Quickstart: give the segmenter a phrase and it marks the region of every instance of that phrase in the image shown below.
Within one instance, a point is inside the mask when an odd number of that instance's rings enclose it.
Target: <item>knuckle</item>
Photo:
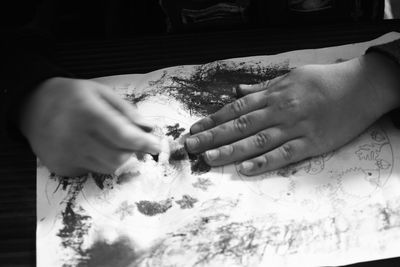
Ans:
[[[255,146],[258,148],[263,149],[267,147],[271,142],[271,136],[268,134],[264,132],[260,132],[258,133],[257,133],[254,139]]]
[[[240,98],[242,99],[239,99],[230,104],[230,106],[229,106],[232,113],[233,114],[236,116],[238,116],[242,114],[245,108],[245,103],[246,105],[244,98]]]
[[[206,142],[211,145],[213,145],[215,141],[215,132],[213,131],[208,131],[205,135]]]
[[[234,146],[232,145],[224,145],[226,146],[222,146],[220,149],[221,154],[224,156],[229,156],[233,154],[234,152]]]
[[[295,109],[297,105],[297,101],[296,101],[292,99],[286,99],[288,100],[281,101],[278,105],[278,109],[281,110],[293,110]]]
[[[213,114],[209,116],[207,122],[208,123],[206,123],[209,128],[215,127],[217,124],[217,119],[214,114]]]
[[[116,137],[116,139],[121,141],[125,141],[131,138],[130,137],[129,131],[128,129],[124,127],[124,128],[115,129],[116,133],[115,139]]]
[[[248,116],[240,116],[240,117],[234,120],[233,123],[235,129],[242,133],[245,133],[246,131],[246,129],[248,129],[251,123],[251,122]]]
[[[294,154],[293,147],[289,144],[283,144],[279,149],[280,152],[282,157],[285,161],[292,161],[293,157],[294,159]]]

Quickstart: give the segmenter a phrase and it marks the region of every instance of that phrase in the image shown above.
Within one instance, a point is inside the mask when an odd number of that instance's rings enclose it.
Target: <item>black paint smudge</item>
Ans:
[[[73,250],[76,254],[75,259],[81,262],[85,261],[87,259],[87,255],[86,251],[82,249],[82,245],[84,241],[83,238],[88,232],[91,226],[91,217],[85,214],[85,210],[81,207],[76,207],[75,204],[77,196],[79,195],[87,179],[87,176],[82,176],[73,178],[61,177],[59,181],[68,184],[68,190],[67,197],[64,203],[66,204],[64,211],[61,212],[63,228],[61,228],[57,234],[61,239],[61,243],[64,248],[69,248]]]
[[[172,136],[174,140],[175,140],[180,137],[180,136],[185,130],[185,128],[181,127],[180,127],[179,123],[174,124],[176,125],[169,125],[167,126],[168,132],[165,134],[168,136]]]
[[[277,175],[281,176],[282,177],[288,177],[297,173],[299,171],[294,167],[296,166],[290,166],[282,168],[278,170],[277,171]]]
[[[54,193],[57,192],[61,185],[61,189],[64,191],[66,191],[68,186],[72,184],[70,178],[65,176],[59,176],[54,173],[50,173],[50,174],[49,178],[55,181],[58,181],[58,184],[54,192]]]
[[[153,155],[151,154],[152,157],[155,162],[158,162],[159,158],[159,154],[155,155]]]
[[[171,152],[170,156],[169,157],[169,162],[170,164],[174,164],[177,161],[182,161],[188,158],[188,154],[185,149],[186,148],[182,147],[180,148],[175,150]]]
[[[196,174],[198,175],[206,173],[210,171],[211,170],[211,166],[210,166],[205,162],[204,158],[201,154],[199,155],[188,153],[188,154],[190,161],[192,174]]]
[[[122,267],[129,266],[129,264],[135,261],[140,255],[133,247],[131,243],[128,238],[123,237],[111,244],[109,244],[103,241],[98,241],[94,243],[92,247],[87,250],[87,252],[90,256],[85,266],[90,267],[107,267],[105,266]]]
[[[165,199],[167,200],[159,201],[159,202],[143,200],[136,203],[138,210],[143,214],[147,216],[154,216],[161,213],[165,213],[166,211],[172,207],[172,200],[170,199]]]
[[[180,147],[180,148],[174,150],[170,153],[169,160],[168,160],[170,165],[174,168],[178,170],[182,170],[183,165],[184,161],[188,159],[188,155],[184,147]]]
[[[140,102],[145,100],[145,99],[149,97],[149,95],[147,94],[142,94],[138,96],[133,93],[129,94],[125,94],[125,100],[129,101],[130,103],[135,105]]]
[[[201,65],[196,68],[189,78],[176,76],[169,77],[172,82],[172,85],[164,87],[168,94],[174,97],[186,106],[189,111],[199,115],[206,116],[215,112],[222,107],[236,99],[236,95],[231,90],[239,84],[253,84],[262,82],[284,74],[289,71],[287,64],[279,65],[274,65],[263,67],[259,65],[252,65],[229,63],[222,61],[218,61],[209,64]],[[164,79],[159,80],[164,82]]]
[[[82,215],[74,211],[74,205],[72,202],[68,202],[65,209],[62,213],[62,218],[63,228],[59,230],[57,234],[62,240],[61,244],[62,244],[64,248],[69,248],[73,250],[80,256],[84,258],[88,255],[81,247],[84,241],[83,238],[88,232],[91,225],[90,223],[91,217],[86,215]],[[77,210],[81,212],[84,210],[80,208]]]
[[[195,203],[199,201],[197,199],[192,197],[188,195],[183,195],[181,200],[174,201],[180,206],[181,209],[189,209],[193,208]]]
[[[93,180],[94,180],[96,185],[97,185],[99,189],[103,190],[106,187],[112,187],[113,176],[110,174],[104,174],[96,173],[92,173]]]

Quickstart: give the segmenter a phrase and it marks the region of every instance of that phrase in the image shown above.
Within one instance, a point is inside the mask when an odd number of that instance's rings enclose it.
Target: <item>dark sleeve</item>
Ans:
[[[386,56],[391,59],[395,62],[400,65],[400,39],[384,44],[375,46],[369,48],[366,53],[372,52],[376,52]],[[394,123],[397,128],[400,128],[400,108],[390,111],[390,115]]]
[[[52,51],[54,47],[50,39],[36,30],[26,28],[5,32],[1,36],[6,36],[5,41],[0,43],[0,59],[1,69],[0,102],[1,106],[0,120],[1,126],[0,136],[9,136],[13,138],[21,138],[22,136],[17,126],[19,118],[20,108],[24,102],[40,83],[49,78],[58,76],[71,77],[69,73],[63,70],[52,63]]]

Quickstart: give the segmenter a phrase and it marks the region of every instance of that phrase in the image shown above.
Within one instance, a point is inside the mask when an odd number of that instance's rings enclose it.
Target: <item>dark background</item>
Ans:
[[[261,0],[226,1],[142,0],[58,1],[42,0],[44,1],[5,1],[0,4],[0,26],[2,31],[18,30],[22,27],[42,34],[53,54],[54,63],[80,78],[90,78],[115,74],[134,73],[143,73],[165,67],[186,64],[199,64],[219,59],[277,53],[298,49],[323,47],[370,40],[390,31],[400,31],[400,22],[396,20],[383,20],[384,12],[383,1],[367,0],[362,1],[350,0],[334,0],[331,8],[314,12],[302,12],[291,10],[288,2],[280,0],[265,1]],[[0,140],[0,266],[35,266],[36,191],[36,164],[35,157],[26,143],[18,138],[5,137]],[[218,2],[227,2],[235,4],[243,8],[240,14],[218,14],[213,18],[197,23],[192,22],[188,10],[199,10],[218,4]],[[378,261],[386,266],[400,265],[399,259]],[[361,264],[361,266],[376,266],[377,262]],[[397,9],[393,9],[393,16],[397,17]],[[186,14],[186,23],[181,19]]]

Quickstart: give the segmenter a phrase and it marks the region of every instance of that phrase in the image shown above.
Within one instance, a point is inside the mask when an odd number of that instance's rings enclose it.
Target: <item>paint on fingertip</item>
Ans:
[[[242,163],[241,162],[240,168],[241,172],[247,173],[253,169],[254,165],[254,163],[250,161],[246,161]]]

